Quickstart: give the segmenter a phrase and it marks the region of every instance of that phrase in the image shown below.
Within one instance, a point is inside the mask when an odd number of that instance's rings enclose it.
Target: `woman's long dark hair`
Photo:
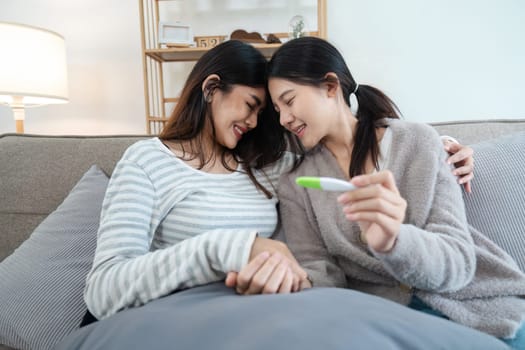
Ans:
[[[206,139],[209,135],[204,133],[206,123],[210,125],[214,136],[213,124],[210,119],[209,105],[206,101],[207,95],[218,89],[226,93],[230,92],[232,85],[242,85],[252,87],[265,87],[267,62],[263,55],[251,45],[235,40],[229,40],[207,51],[197,62],[193,68],[182,90],[179,100],[165,126],[158,137],[162,140],[185,142],[189,140],[189,150],[183,149],[183,154],[195,155],[191,159],[199,158],[201,168],[211,161],[213,154],[205,156],[202,151],[206,143]],[[227,170],[233,171],[226,162],[226,155],[231,154],[239,162],[257,188],[263,191],[269,199],[273,195],[258,182],[253,173],[253,169],[259,169],[278,160],[286,149],[288,135],[279,123],[278,117],[269,103],[258,118],[256,128],[244,135],[233,151],[222,146],[221,161]],[[202,85],[206,78],[213,74],[217,74],[221,80],[214,80],[203,90]]]
[[[276,51],[269,63],[268,72],[268,78],[281,78],[289,80],[295,83],[319,87],[327,81],[326,74],[332,72],[337,75],[346,103],[350,106],[349,97],[357,86],[341,54],[335,47],[325,40],[314,37],[303,37],[288,41]],[[398,109],[391,99],[378,89],[368,85],[359,85],[356,93],[359,107],[356,116],[358,123],[353,136],[354,142],[348,176],[352,177],[364,173],[367,156],[371,155],[374,165],[378,169],[378,161],[379,147],[376,132],[377,128],[385,126],[385,118],[399,118]]]

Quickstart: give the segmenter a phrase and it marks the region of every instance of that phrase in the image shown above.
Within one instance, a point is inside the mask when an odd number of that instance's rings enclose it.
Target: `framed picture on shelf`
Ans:
[[[189,46],[194,45],[192,29],[191,26],[180,22],[159,22],[159,29],[158,33],[159,37],[159,43],[164,44],[168,46]]]

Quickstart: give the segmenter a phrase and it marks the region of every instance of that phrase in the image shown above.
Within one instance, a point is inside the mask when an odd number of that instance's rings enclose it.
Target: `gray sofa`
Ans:
[[[28,239],[35,228],[62,203],[75,185],[92,164],[97,164],[106,174],[111,175],[116,162],[129,145],[146,136],[51,136],[7,134],[0,136],[0,279],[5,272],[1,268],[10,259],[5,259]],[[521,196],[525,185],[524,170],[525,162],[525,119],[521,120],[500,120],[453,122],[433,124],[439,133],[454,136],[463,143],[473,145],[476,152],[476,177],[473,182],[474,195],[465,195],[469,217],[472,224],[482,230],[488,227],[491,231],[488,235],[516,258],[522,270],[525,266],[525,226],[522,221],[509,228],[513,234],[511,238],[500,234],[498,226],[498,217],[491,216],[487,219],[485,212],[495,212],[486,201],[500,200],[505,203],[512,202],[516,210],[514,214],[507,211],[505,215],[517,218],[524,207],[525,197]],[[11,325],[5,325],[7,316],[3,315],[2,300],[0,295],[0,343],[5,342],[2,332],[19,339],[22,348],[38,348],[30,342],[24,343],[24,335],[20,335]],[[512,155],[514,161],[505,168],[508,173],[517,168],[512,174],[503,173],[499,163],[501,152]],[[508,181],[512,181],[509,188],[518,201],[512,200],[498,189]],[[499,147],[510,139],[510,150]],[[496,199],[491,199],[494,194],[490,191],[499,193]],[[484,158],[484,153],[491,153],[490,157]],[[495,176],[490,174],[490,169],[495,170]],[[9,349],[0,344],[0,349]],[[515,152],[516,148],[520,149],[524,152]],[[509,227],[507,221],[502,228]],[[492,175],[494,184],[490,183]]]

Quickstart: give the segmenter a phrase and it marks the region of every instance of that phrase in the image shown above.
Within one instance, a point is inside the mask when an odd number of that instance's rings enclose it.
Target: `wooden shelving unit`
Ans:
[[[168,117],[165,104],[177,103],[178,97],[166,97],[163,73],[163,65],[172,62],[187,62],[196,61],[209,49],[198,47],[189,47],[179,48],[175,47],[165,48],[158,43],[159,2],[174,0],[139,0],[141,31],[144,86],[147,134],[158,134],[162,129]],[[317,0],[317,21],[318,27],[316,31],[309,32],[308,35],[326,38],[326,0]],[[252,44],[268,58],[274,53],[281,44]],[[282,39],[287,37],[288,33],[273,33]]]

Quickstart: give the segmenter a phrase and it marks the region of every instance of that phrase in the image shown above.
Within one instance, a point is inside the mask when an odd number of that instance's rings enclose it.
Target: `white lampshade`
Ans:
[[[2,50],[0,56],[0,103],[11,105],[16,123],[16,130],[20,133],[24,132],[25,107],[49,104],[66,103],[68,99],[66,55],[64,38],[58,34],[44,29],[20,24],[0,22],[0,46]]]
[[[20,24],[0,22],[0,103],[12,104],[15,99],[24,106],[64,103],[68,100],[66,54],[64,38],[58,34],[48,30]]]

